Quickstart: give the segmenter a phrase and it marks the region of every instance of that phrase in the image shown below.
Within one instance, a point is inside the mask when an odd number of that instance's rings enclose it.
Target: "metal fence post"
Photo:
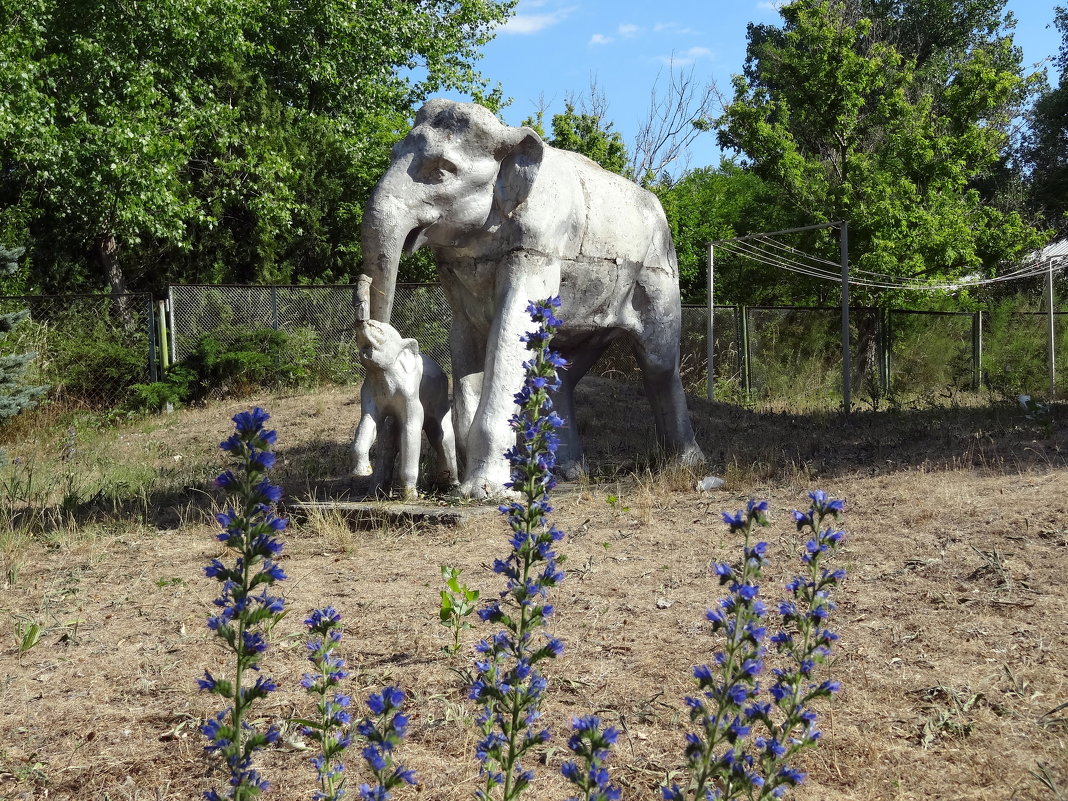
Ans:
[[[841,223],[840,234],[841,269],[842,291],[841,310],[842,324],[842,351],[843,411],[848,414],[851,410],[851,361],[849,343],[849,266],[848,243],[848,220]]]
[[[1056,364],[1055,331],[1055,320],[1054,313],[1055,301],[1053,281],[1053,270],[1054,260],[1050,259],[1048,263],[1047,281],[1045,294],[1048,302],[1047,336],[1048,369],[1050,393],[1051,399],[1056,397]]]
[[[973,390],[979,390],[982,386],[982,366],[983,344],[982,334],[983,314],[982,309],[973,313],[972,326],[972,369],[973,373],[972,384]]]
[[[751,359],[748,318],[748,306],[741,305],[737,307],[738,338],[739,346],[739,371],[741,375],[743,389],[747,400],[751,392]]]
[[[881,392],[885,395],[889,393],[891,373],[892,333],[892,311],[881,307],[878,312],[878,340],[877,344],[879,352],[878,378]]]
[[[161,367],[164,372],[170,367],[169,335],[168,331],[166,301],[159,301],[158,306],[159,312],[158,316],[159,322],[160,356]]]
[[[148,348],[148,364],[149,382],[154,383],[158,381],[158,374],[156,358],[156,349],[155,345],[156,337],[156,329],[155,304],[150,296],[147,301],[147,314],[146,321]]]
[[[272,314],[272,328],[277,331],[280,327],[279,320],[279,313],[277,287],[272,285],[270,288],[271,310]]]
[[[714,400],[714,277],[714,245],[710,243],[708,247],[708,295],[707,308],[708,314],[706,335],[707,339],[706,345],[707,363],[706,379],[707,385],[707,396],[709,400]]]

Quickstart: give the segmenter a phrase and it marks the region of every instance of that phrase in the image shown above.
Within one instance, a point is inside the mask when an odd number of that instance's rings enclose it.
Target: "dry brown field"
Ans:
[[[693,690],[692,666],[709,661],[718,646],[703,617],[722,595],[710,563],[733,560],[739,549],[719,519],[752,497],[770,500],[768,596],[796,567],[800,544],[789,514],[817,487],[847,502],[842,524],[849,537],[837,561],[849,571],[832,622],[842,637],[821,675],[841,681],[842,693],[819,705],[822,745],[801,760],[809,779],[793,796],[800,799],[1029,800],[1068,799],[1068,420],[1042,425],[1011,406],[818,415],[763,414],[692,398],[691,409],[698,437],[726,489],[702,495],[693,488],[698,475],[649,469],[652,435],[646,402],[635,386],[591,378],[580,387],[580,419],[591,467],[591,480],[560,489],[554,520],[565,531],[566,579],[554,593],[553,632],[567,643],[565,654],[545,667],[551,685],[544,710],[554,733],[528,797],[547,801],[571,796],[559,774],[570,717],[593,712],[622,732],[609,766],[626,799],[655,799],[664,776],[679,777],[688,722],[681,698]],[[78,448],[60,465],[65,430],[25,430],[5,444],[10,456],[81,482],[89,474],[130,470],[128,498],[113,489],[31,520],[25,513],[0,536],[0,680],[0,799],[145,800],[195,799],[221,777],[197,728],[219,699],[195,692],[197,676],[227,671],[223,651],[204,626],[218,585],[203,576],[202,565],[223,553],[208,515],[220,500],[210,481],[224,463],[216,445],[231,431],[230,416],[252,405],[266,406],[279,433],[276,478],[292,500],[341,494],[358,402],[352,390],[331,389],[308,394],[259,396],[78,433]],[[456,527],[395,524],[355,530],[326,512],[293,522],[284,551],[286,618],[273,630],[263,669],[283,686],[258,708],[263,718],[283,721],[306,714],[312,700],[298,684],[306,668],[300,622],[311,608],[333,603],[345,618],[344,655],[354,671],[348,689],[360,698],[390,682],[410,693],[411,729],[399,755],[421,778],[395,799],[470,799],[477,782],[471,705],[464,693],[472,643],[491,632],[475,620],[459,658],[441,652],[450,635],[437,619],[442,563],[462,568],[462,578],[489,598],[502,586],[487,565],[507,550],[507,529],[498,514],[475,515]],[[273,785],[267,799],[310,798],[313,788],[307,744],[291,725],[282,744],[263,753],[259,763]],[[43,627],[39,642],[20,653],[18,637],[31,622]],[[358,781],[358,752],[349,767]]]

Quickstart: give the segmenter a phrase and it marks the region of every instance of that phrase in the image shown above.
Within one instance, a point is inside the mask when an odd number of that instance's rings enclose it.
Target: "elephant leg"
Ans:
[[[356,477],[363,477],[371,474],[370,450],[376,439],[378,411],[370,392],[361,392],[361,418],[355,430],[352,446],[352,465],[351,476]]]
[[[398,421],[391,415],[379,420],[377,450],[370,482],[369,493],[375,495],[389,493],[393,480],[394,468],[398,451],[398,439],[400,435]]]
[[[497,265],[497,290],[495,294],[495,314],[486,344],[485,372],[480,400],[466,437],[466,464],[460,493],[470,497],[484,499],[509,494],[504,485],[510,480],[510,469],[503,453],[515,443],[515,436],[508,422],[515,409],[514,396],[522,386],[524,374],[522,364],[526,359],[526,348],[520,337],[534,328],[526,309],[529,301],[544,299],[559,292],[561,267],[557,260],[543,255],[519,251],[510,254]]]
[[[399,460],[401,473],[400,477],[403,494],[406,499],[411,499],[417,497],[417,483],[418,479],[420,450],[424,414],[423,407],[417,398],[408,402],[405,409],[406,419],[397,421],[398,434],[400,447]]]
[[[636,343],[635,355],[642,372],[645,389],[653,414],[657,442],[662,450],[686,465],[699,465],[706,459],[697,443],[689,416],[679,371],[679,350],[677,330],[674,335],[661,330],[657,337]]]
[[[467,439],[482,393],[485,358],[485,343],[477,333],[473,325],[459,314],[455,313],[450,330],[450,345],[453,374],[452,431],[454,435],[456,460],[462,467],[467,461]],[[459,308],[455,301],[451,301],[453,309]]]
[[[603,342],[590,341],[577,348],[571,348],[562,354],[569,364],[560,374],[561,388],[553,397],[557,412],[565,421],[563,429],[559,432],[560,444],[557,453],[557,471],[565,480],[577,480],[587,473],[578,428],[574,397],[574,391],[578,383],[598,360],[611,341],[607,340]]]
[[[426,415],[424,421],[424,429],[429,443],[434,452],[435,481],[451,487],[457,483],[457,470],[455,444],[452,422],[450,412],[439,417],[435,415]]]

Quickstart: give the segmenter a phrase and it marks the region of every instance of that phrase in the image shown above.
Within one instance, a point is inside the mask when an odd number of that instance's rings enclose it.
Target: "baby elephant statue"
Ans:
[[[399,454],[400,480],[405,498],[415,498],[419,467],[421,431],[425,431],[436,458],[437,478],[452,485],[457,483],[456,456],[447,377],[437,363],[421,353],[416,339],[402,337],[390,324],[370,319],[369,300],[371,278],[360,276],[356,293],[356,336],[360,361],[367,372],[361,390],[361,416],[353,441],[353,477],[371,475],[369,494],[388,492],[393,483],[395,463]],[[373,471],[368,454],[377,437],[378,447]]]

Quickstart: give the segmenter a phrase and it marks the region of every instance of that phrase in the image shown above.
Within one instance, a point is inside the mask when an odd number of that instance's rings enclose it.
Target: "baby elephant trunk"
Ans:
[[[363,323],[371,319],[370,310],[370,304],[371,296],[370,289],[372,281],[372,277],[361,274],[358,278],[355,293],[354,305],[355,311],[355,319],[357,323]]]

